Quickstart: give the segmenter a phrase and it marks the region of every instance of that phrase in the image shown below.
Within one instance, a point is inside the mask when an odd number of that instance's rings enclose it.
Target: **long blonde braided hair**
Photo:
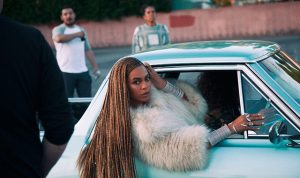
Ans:
[[[134,156],[133,143],[131,133],[130,104],[130,96],[127,82],[130,71],[144,64],[140,61],[130,56],[119,61],[113,66],[109,80],[108,89],[101,112],[100,113],[97,120],[95,130],[90,143],[82,150],[77,162],[80,172],[81,178],[134,178],[136,175],[134,163]]]

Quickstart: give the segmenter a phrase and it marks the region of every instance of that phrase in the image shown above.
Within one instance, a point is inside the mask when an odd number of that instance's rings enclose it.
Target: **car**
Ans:
[[[253,113],[262,113],[266,115],[264,127],[257,131],[246,131],[242,134],[236,134],[231,136],[210,149],[209,160],[204,169],[184,172],[171,172],[148,165],[136,158],[135,162],[138,176],[147,178],[172,177],[180,178],[187,177],[245,177],[249,178],[268,177],[287,177],[291,178],[300,176],[300,151],[298,142],[300,131],[300,65],[285,53],[276,43],[264,41],[244,40],[234,40],[232,41],[207,41],[172,44],[132,55],[131,56],[148,63],[163,77],[170,81],[183,80],[199,88],[199,80],[208,73],[214,72],[214,77],[228,83],[233,90],[225,90],[234,94],[232,98],[235,102],[235,110],[238,114]],[[102,107],[107,89],[109,74],[108,74],[86,111],[76,125],[74,133],[63,155],[47,177],[79,177],[76,161],[81,149],[89,142],[98,116]],[[226,81],[225,73],[233,74],[234,79]],[[224,92],[225,85],[215,91]],[[213,88],[214,82],[208,82]]]

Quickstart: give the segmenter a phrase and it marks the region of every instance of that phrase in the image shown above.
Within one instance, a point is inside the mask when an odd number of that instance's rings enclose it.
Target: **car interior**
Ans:
[[[239,93],[238,90],[237,76],[236,71],[197,71],[193,72],[168,72],[160,73],[160,75],[173,84],[177,80],[184,81],[190,84],[197,89],[203,96],[206,100],[208,104],[208,112],[205,118],[205,123],[210,129],[214,130],[219,128],[225,124],[229,124],[233,120],[240,115]]]
[[[178,71],[158,72],[161,76],[173,84],[178,80],[184,81],[190,84],[199,90],[208,103],[208,112],[205,118],[205,124],[212,130],[218,129],[222,126],[231,122],[241,114],[241,107],[243,107],[244,113],[260,113],[265,116],[264,125],[257,131],[247,131],[247,136],[256,138],[258,137],[267,138],[269,134],[269,130],[273,123],[277,121],[281,121],[285,123],[286,127],[283,132],[286,134],[293,134],[298,133],[297,131],[286,118],[282,112],[267,98],[263,91],[260,91],[252,81],[246,76],[242,74],[241,81],[242,89],[240,94],[238,84],[238,75],[237,71],[231,70],[207,70],[203,71]],[[243,105],[240,103],[242,98]]]

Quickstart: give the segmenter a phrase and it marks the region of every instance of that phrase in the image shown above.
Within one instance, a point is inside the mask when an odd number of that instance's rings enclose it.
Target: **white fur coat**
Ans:
[[[151,93],[151,98],[149,104],[135,108],[131,108],[131,115],[133,126],[133,136],[136,156],[143,161],[148,164],[161,168],[174,171],[184,171],[198,169],[204,166],[207,159],[207,141],[206,141],[208,130],[203,124],[203,119],[207,109],[207,105],[203,97],[191,86],[182,82],[177,82],[176,85],[184,91],[188,98],[189,102],[178,98],[171,94],[158,90],[152,87]]]

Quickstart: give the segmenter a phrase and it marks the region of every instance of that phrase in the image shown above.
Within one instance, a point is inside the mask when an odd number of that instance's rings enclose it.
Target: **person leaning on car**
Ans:
[[[33,28],[11,20],[0,14],[0,47],[1,51],[0,69],[1,73],[0,77],[1,83],[0,96],[1,100],[0,109],[1,116],[0,133],[1,146],[0,147],[0,177],[17,178],[38,178],[45,177],[57,161],[63,152],[74,130],[74,125],[71,114],[70,109],[65,92],[63,78],[55,58],[50,47],[40,32]],[[40,132],[37,120],[37,114],[45,131],[43,140],[40,139]],[[2,12],[3,0],[0,0],[0,13]]]

